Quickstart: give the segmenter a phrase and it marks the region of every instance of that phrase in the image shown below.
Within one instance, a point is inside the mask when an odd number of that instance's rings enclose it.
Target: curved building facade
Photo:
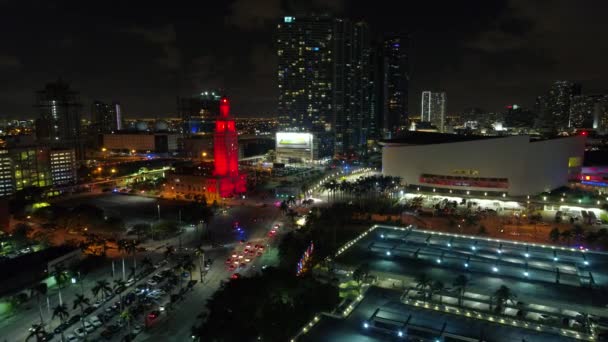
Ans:
[[[382,162],[383,174],[401,177],[404,184],[416,186],[471,191],[502,193],[514,196],[531,195],[554,189],[568,184],[569,180],[577,177],[580,173],[584,152],[585,136],[575,136],[544,140],[533,140],[528,136],[486,137],[474,136],[463,136],[429,133],[413,133],[403,138],[383,142]]]

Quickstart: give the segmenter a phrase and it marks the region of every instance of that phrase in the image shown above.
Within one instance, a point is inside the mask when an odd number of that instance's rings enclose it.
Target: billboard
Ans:
[[[309,133],[280,132],[276,132],[276,146],[277,150],[282,149],[303,149],[308,150],[312,149],[313,134]]]

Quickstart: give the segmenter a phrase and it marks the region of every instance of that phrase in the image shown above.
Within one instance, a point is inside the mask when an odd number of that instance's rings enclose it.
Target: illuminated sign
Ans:
[[[582,158],[580,157],[570,157],[568,160],[568,167],[571,168],[576,167],[580,167],[582,164]]]
[[[276,145],[277,149],[281,148],[300,149],[311,149],[312,145],[313,135],[310,133],[303,133],[281,132],[276,132]]]
[[[284,17],[284,22],[286,23],[290,23],[294,21],[295,21],[295,17],[287,16]]]
[[[453,174],[464,175],[473,176],[477,176],[479,175],[479,171],[478,170],[468,169],[454,169],[450,172]]]

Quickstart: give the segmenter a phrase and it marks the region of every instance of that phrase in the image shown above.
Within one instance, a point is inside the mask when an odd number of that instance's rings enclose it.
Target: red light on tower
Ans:
[[[246,180],[243,175],[239,175],[238,164],[238,137],[234,120],[230,115],[230,108],[228,98],[222,97],[219,104],[220,114],[217,118],[214,133],[214,173],[216,184],[215,190],[223,197],[228,197],[235,193],[241,193],[246,191],[245,186]]]
[[[228,117],[229,115],[229,103],[227,98],[226,97],[222,97],[220,101],[220,116],[223,117]]]

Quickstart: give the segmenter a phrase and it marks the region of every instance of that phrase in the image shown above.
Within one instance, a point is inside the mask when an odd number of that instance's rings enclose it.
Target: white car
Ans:
[[[143,326],[138,324],[136,325],[132,328],[132,334],[137,335],[143,330]]]
[[[74,342],[80,340],[76,336],[72,334],[68,334],[66,337],[66,341],[69,342]]]
[[[95,308],[98,308],[105,302],[101,300],[97,300],[92,306]]]
[[[148,285],[153,286],[155,286],[159,283],[153,279],[149,279],[147,282]]]
[[[126,287],[128,287],[134,284],[135,283],[135,279],[131,278],[127,280],[125,284]]]
[[[98,316],[91,316],[88,321],[93,325],[93,326],[98,327],[102,326],[103,324],[99,318]]]
[[[84,324],[85,330],[87,333],[93,332],[96,328],[92,323],[87,320],[84,320]]]
[[[74,330],[74,334],[78,337],[82,338],[86,337],[87,333],[82,327],[81,327]]]

